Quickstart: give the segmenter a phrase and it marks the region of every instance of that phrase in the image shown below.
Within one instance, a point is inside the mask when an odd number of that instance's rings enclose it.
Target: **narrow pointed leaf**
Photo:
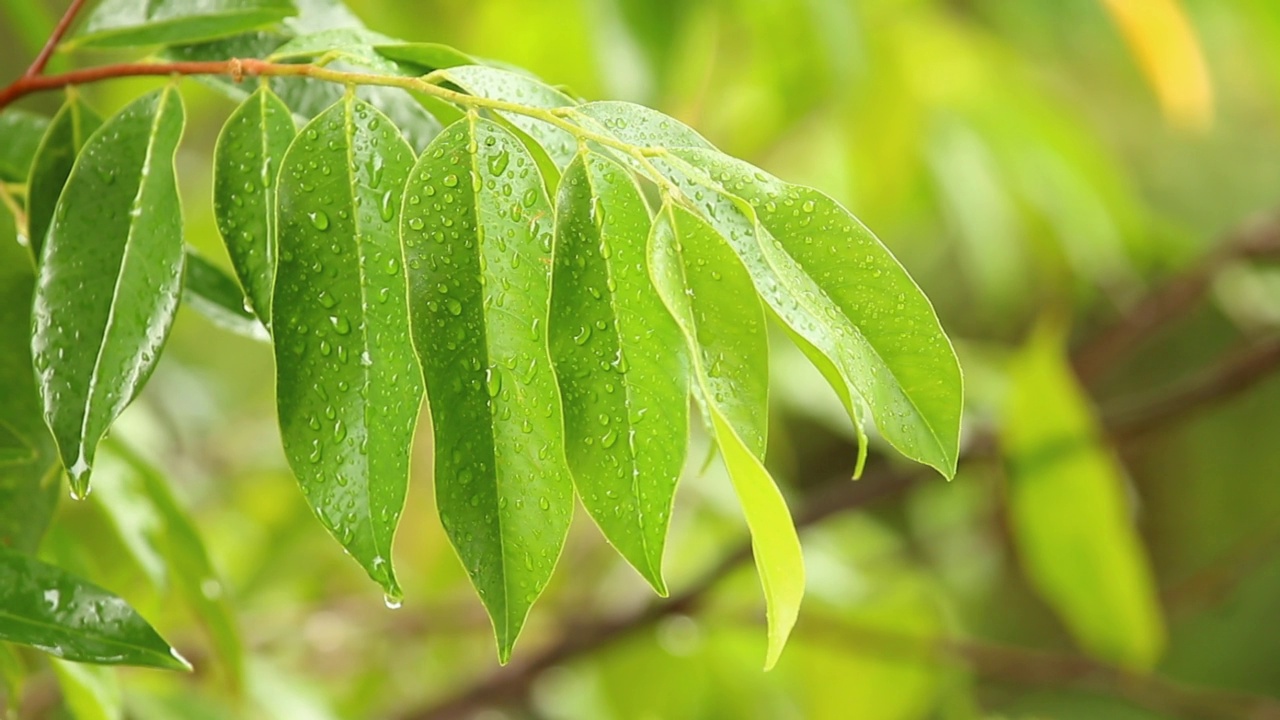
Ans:
[[[479,65],[464,65],[440,71],[441,76],[471,94],[487,98],[507,101],[538,108],[551,109],[574,105],[575,101],[564,93],[532,77],[507,70]],[[499,111],[503,117],[535,140],[559,168],[565,168],[576,153],[577,141],[570,133],[547,122],[524,115]]]
[[[644,243],[651,225],[648,209],[629,170],[597,153],[582,153],[569,165],[561,182],[558,201],[549,336],[551,354],[563,400],[566,456],[580,498],[609,541],[662,594],[667,594],[661,571],[663,551],[676,485],[684,463],[688,430],[688,372],[682,337],[648,277]]]
[[[296,12],[290,0],[156,0],[148,3],[135,0],[102,0],[89,15],[80,31],[65,46],[119,47],[200,42],[236,34],[275,23]]]
[[[817,351],[829,361],[824,374],[834,369],[845,388],[838,390],[857,425],[864,420],[855,412],[865,406],[883,436],[904,455],[934,467],[948,478],[955,472],[963,392],[959,364],[929,302],[889,251],[843,207],[818,191],[785,183],[743,162],[710,150],[678,149],[671,152],[681,160],[659,162],[690,197],[700,197],[699,207],[746,265],[761,296],[789,329],[807,343],[806,352]]]
[[[1106,661],[1148,671],[1158,659],[1165,643],[1165,630],[1153,573],[1130,514],[1123,468],[1101,439],[1101,428],[1069,366],[1065,349],[1065,335],[1059,327],[1043,326],[1015,358],[1010,371],[1011,386],[1001,440],[1010,470],[1008,501],[1014,540],[1031,582],[1087,651]]]
[[[272,315],[277,371],[278,412],[287,457],[311,506],[322,522],[391,598],[399,598],[400,590],[391,565],[391,546],[407,489],[411,441],[422,399],[421,375],[407,332],[406,280],[397,219],[407,175],[413,164],[413,152],[388,118],[368,104],[349,95],[313,120],[299,134],[282,161],[279,189],[279,246]]]
[[[29,258],[16,241],[13,220],[4,206],[0,205],[0,386],[5,389],[0,395],[0,548],[9,548],[26,553],[34,553],[50,521],[57,502],[60,485],[58,456],[55,444],[44,422],[30,349],[30,306],[34,288],[34,270]]]
[[[296,133],[290,109],[266,86],[259,88],[234,111],[220,133],[214,153],[214,211],[216,221],[236,273],[256,315],[265,322],[269,321],[272,284],[274,279],[276,232],[275,200],[279,163]]]
[[[185,305],[198,311],[215,324],[232,332],[258,340],[268,340],[270,336],[258,318],[247,309],[250,303],[236,280],[188,247],[185,260],[182,299]]]
[[[74,162],[90,136],[102,124],[102,118],[82,101],[78,94],[72,94],[53,119],[41,141],[32,162],[28,185],[27,205],[28,237],[34,257],[40,258],[45,237],[51,224],[57,202],[69,176]]]
[[[34,306],[33,350],[46,417],[78,496],[88,491],[89,472],[99,440],[148,379],[167,337],[178,302],[183,272],[182,217],[173,161],[184,124],[184,114],[177,90],[170,86],[134,101],[110,120],[88,140],[59,200],[42,255]]]
[[[437,43],[418,42],[414,43],[387,43],[374,45],[374,50],[384,57],[395,62],[413,67],[420,74],[425,74],[433,70],[448,68],[464,65],[479,64],[477,59],[450,46]]]
[[[711,144],[693,129],[677,120],[645,106],[621,101],[598,101],[575,106],[574,111],[592,120],[607,134],[636,147],[692,148],[712,149]]]
[[[553,212],[529,153],[512,134],[491,121],[471,115],[446,129],[421,157],[410,178],[401,228],[409,264],[413,337],[425,374],[434,428],[436,495],[442,522],[493,621],[501,661],[506,661],[532,604],[544,588],[557,562],[572,515],[572,485],[565,462],[560,400],[546,345]]]
[[[168,669],[189,669],[189,665],[122,599],[56,567],[6,550],[0,550],[0,640],[32,646],[65,660],[102,664],[147,666]]]
[[[0,181],[15,182],[25,182],[40,141],[45,132],[50,121],[46,117],[19,109],[9,108],[0,113],[0,138],[5,139],[0,145]]]
[[[667,204],[655,221],[649,245],[649,263],[655,286],[683,332],[690,349],[694,379],[751,532],[753,552],[766,599],[768,623],[768,646],[765,667],[770,669],[778,659],[795,622],[804,591],[805,571],[798,535],[783,496],[762,463],[766,441],[768,369],[767,338],[763,310],[745,268],[710,226],[684,209]]]

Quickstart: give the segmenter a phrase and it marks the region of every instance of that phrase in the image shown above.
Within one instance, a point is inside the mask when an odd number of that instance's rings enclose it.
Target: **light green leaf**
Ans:
[[[768,635],[767,670],[777,662],[797,617],[805,585],[804,563],[798,536],[782,494],[762,463],[766,444],[768,369],[767,337],[763,310],[745,268],[710,226],[685,209],[667,203],[655,220],[648,250],[650,271],[656,288],[684,334],[691,353],[693,373],[703,411],[713,425],[715,437],[741,503],[752,538],[752,546],[767,605]]]
[[[23,698],[23,692],[27,675],[27,670],[15,647],[11,644],[0,642],[0,697],[5,701],[0,707],[0,717],[16,717],[21,707]]]
[[[274,61],[304,61],[323,56],[356,58],[372,67],[394,71],[396,66],[374,51],[373,46],[395,42],[394,38],[360,27],[321,30],[297,36],[275,49],[269,57]]]
[[[34,271],[29,258],[16,241],[13,220],[4,206],[0,204],[0,387],[5,388],[0,394],[0,546],[26,553],[34,553],[51,519],[61,486],[57,450],[43,418],[30,349],[30,306],[34,288]]]
[[[73,92],[51,122],[40,143],[32,162],[29,176],[26,207],[28,227],[28,237],[34,257],[40,258],[45,237],[52,221],[57,202],[70,174],[74,162],[90,136],[102,123],[102,118],[82,101],[78,93]]]
[[[517,103],[531,107],[549,109],[575,105],[575,101],[567,95],[533,77],[501,69],[479,65],[464,65],[438,71],[439,76],[458,86],[471,95]],[[566,131],[544,121],[524,115],[499,111],[498,114],[532,138],[545,150],[556,166],[563,169],[573,158],[577,149],[577,140]]]
[[[113,668],[92,666],[55,659],[50,662],[58,681],[66,708],[75,720],[119,720],[124,717],[122,693],[117,674]]]
[[[882,435],[903,454],[953,476],[957,460],[963,390],[959,363],[930,303],[890,252],[843,207],[818,191],[782,182],[743,162],[710,150],[678,149],[657,162],[688,195],[699,199],[697,204],[746,265],[762,298],[792,333],[804,341],[800,346],[812,357],[820,355],[829,361],[818,366],[834,384],[856,426],[862,422],[860,408],[868,409]]]
[[[410,448],[422,398],[421,373],[409,339],[405,270],[397,223],[405,181],[413,163],[413,153],[390,119],[368,104],[349,95],[309,123],[291,145],[282,162],[278,193],[279,249],[272,312],[277,370],[277,397],[281,429],[289,462],[317,516],[392,599],[401,593],[392,568],[391,547],[407,489]]]
[[[642,105],[619,101],[602,101],[586,103],[575,107],[574,112],[590,119],[607,134],[623,142],[639,147],[690,148],[712,149],[712,145],[692,128],[660,112]]]
[[[1139,669],[1151,669],[1165,645],[1164,624],[1151,571],[1127,502],[1124,470],[1102,439],[1099,424],[1071,371],[1065,352],[1065,332],[1058,326],[1042,326],[1013,361],[1009,371],[1011,384],[1002,431],[1002,444],[1010,471],[1008,500],[1015,543],[1030,580],[1087,651],[1104,660]]]
[[[91,136],[70,175],[58,203],[42,255],[34,306],[33,352],[45,414],[71,478],[73,492],[82,496],[88,491],[90,471],[98,442],[147,380],[162,349],[178,303],[183,271],[182,218],[173,162],[185,119],[178,90],[170,86],[135,100]]]
[[[0,548],[0,640],[31,646],[57,657],[72,661],[116,665],[132,665],[182,670],[191,668],[124,600],[58,568]]]
[[[187,248],[184,268],[183,303],[198,311],[215,324],[232,332],[257,340],[269,340],[269,334],[256,316],[246,308],[250,303],[236,281],[220,268],[212,264],[191,248]]]
[[[216,221],[238,277],[256,315],[265,322],[269,320],[272,285],[274,278],[276,234],[275,201],[279,162],[297,132],[289,109],[270,87],[260,88],[235,110],[220,133],[214,153],[214,211]]]
[[[681,334],[649,280],[642,237],[647,239],[651,223],[647,206],[629,170],[597,153],[581,153],[568,167],[561,182],[557,204],[556,240],[548,335],[553,363],[563,399],[566,456],[580,498],[609,541],[663,596],[662,558],[676,484],[684,464],[688,431],[688,371]]]
[[[0,144],[0,181],[21,183],[26,182],[31,165],[41,139],[45,133],[50,121],[46,117],[15,108],[8,108],[0,112],[0,138],[4,139]]]
[[[409,268],[413,340],[423,364],[435,433],[435,478],[441,520],[492,619],[501,661],[506,662],[529,610],[552,574],[571,520],[573,490],[565,460],[560,399],[546,346],[553,216],[530,152],[510,133],[494,122],[471,115],[446,129],[423,154],[411,176],[401,225]]]
[[[88,17],[82,28],[74,38],[64,43],[64,47],[121,47],[164,44],[192,43],[225,37],[275,23],[296,12],[290,0],[156,0],[141,2],[134,0],[102,0]]]
[[[434,70],[480,63],[477,59],[450,46],[444,44],[423,42],[403,43],[374,44],[374,50],[384,57],[397,63],[413,67],[420,76]]]

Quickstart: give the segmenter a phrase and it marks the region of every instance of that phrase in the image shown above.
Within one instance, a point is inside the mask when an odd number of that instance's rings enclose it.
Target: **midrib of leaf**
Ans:
[[[627,413],[625,417],[629,453],[628,462],[631,472],[631,487],[632,495],[635,500],[635,518],[640,529],[639,536],[645,561],[654,577],[661,580],[660,567],[654,567],[647,533],[644,529],[644,509],[641,502],[637,461],[636,435],[632,421],[631,412],[634,405],[634,391],[631,383],[624,374],[622,381],[626,402]],[[613,325],[613,334],[620,352],[625,352],[621,328],[621,316],[617,303],[617,290],[608,292],[610,309],[614,319]],[[589,151],[583,153],[583,165],[593,208],[598,196],[594,180],[594,175],[588,160]],[[614,254],[611,252],[609,257],[602,257],[608,283],[605,287],[619,287],[614,278],[613,260]],[[597,227],[598,244],[602,245],[607,241],[603,224]],[[627,173],[628,182],[635,183],[631,173]],[[637,195],[642,203],[644,202],[637,186]],[[594,218],[588,217],[594,222]],[[554,266],[554,255],[552,261]]]
[[[144,646],[133,644],[91,631],[80,629],[73,630],[58,624],[14,614],[0,606],[0,618],[11,621],[17,624],[61,632],[74,636],[77,632],[89,639],[99,642],[109,646],[142,652],[151,655],[158,655],[162,657],[170,657]]]
[[[89,382],[88,400],[81,420],[80,443],[76,467],[72,469],[73,476],[87,469],[78,467],[87,462],[85,449],[89,420],[95,403],[101,362],[115,321],[121,285],[131,252],[134,248],[138,214],[141,210],[141,202],[151,169],[159,126],[170,96],[175,91],[170,85],[161,92],[150,130],[147,148],[140,174],[139,185],[129,209],[130,223],[127,237],[113,288],[109,310],[103,333],[103,341],[99,345]]]
[[[505,658],[512,640],[510,627],[511,623],[510,584],[506,543],[501,505],[501,492],[502,476],[497,459],[496,440],[495,398],[489,397],[486,404],[490,420],[489,424],[490,446],[494,448],[492,465],[494,478],[495,500],[499,506],[495,514],[500,551],[499,555],[501,572],[503,629],[501,636],[500,654]],[[482,243],[487,234],[483,229],[479,194],[485,190],[482,182],[479,190],[474,190],[475,179],[480,177],[479,152],[467,152],[471,165],[467,182],[473,183],[473,195],[472,210],[475,214],[475,224],[477,239],[475,245],[478,258],[483,259],[484,250]],[[490,310],[485,305],[489,283],[486,274],[489,270],[480,270],[482,312],[485,317],[482,327],[485,351],[484,366],[487,372],[500,372],[491,363],[492,353],[489,341],[488,322],[487,315]],[[478,143],[477,121],[478,117],[475,113],[468,113],[469,143]],[[513,247],[512,252],[518,252],[519,248]],[[487,268],[490,264],[484,261],[483,265]]]
[[[271,270],[271,285],[274,286],[276,264],[275,259],[277,241],[277,219],[275,209],[276,182],[268,184],[265,175],[262,179],[264,184],[263,193],[266,209],[266,218],[265,257],[267,265]],[[261,163],[272,162],[269,158],[268,137],[269,132],[267,116],[269,86],[264,84],[260,89],[266,88],[267,92],[259,92],[259,117],[260,131],[259,136],[262,152]],[[271,307],[255,309],[255,314],[263,319],[263,327],[271,334]],[[246,296],[252,297],[252,293],[245,288]],[[245,285],[252,281],[252,278],[246,278]],[[267,298],[271,301],[271,292]]]
[[[369,347],[367,280],[365,272],[364,238],[360,230],[360,217],[356,187],[354,148],[353,142],[355,129],[352,120],[354,96],[349,93],[344,98],[343,113],[345,149],[347,164],[346,168],[351,201],[353,226],[355,230],[354,237],[357,253],[361,317],[360,321],[361,347],[363,353],[368,353]],[[383,557],[387,576],[391,578],[391,554],[389,546],[385,555],[381,549],[381,535],[375,523],[371,505],[371,494],[369,485],[372,480],[368,453],[357,453],[361,459],[367,481],[361,499],[362,508],[368,518],[370,533],[374,543],[375,557]],[[361,410],[367,429],[373,419],[369,414],[372,402],[366,398]],[[365,388],[370,386],[370,366],[358,361]]]

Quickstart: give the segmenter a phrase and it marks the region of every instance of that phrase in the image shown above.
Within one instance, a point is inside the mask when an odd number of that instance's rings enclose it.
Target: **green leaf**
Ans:
[[[232,332],[258,340],[268,340],[270,336],[257,317],[246,308],[250,303],[236,281],[220,268],[214,265],[189,247],[186,251],[182,297],[184,304],[198,311],[215,324]]]
[[[471,95],[518,103],[530,107],[550,109],[575,105],[575,101],[567,95],[535,78],[506,70],[479,65],[464,65],[439,71],[439,76],[456,85]],[[556,166],[562,169],[573,159],[577,149],[577,140],[566,131],[547,122],[524,115],[499,111],[498,114],[532,138],[545,150]]]
[[[450,46],[438,43],[412,42],[374,44],[373,49],[380,55],[399,64],[412,66],[420,76],[434,70],[466,65],[479,64],[477,59]]]
[[[551,207],[528,150],[510,133],[494,122],[471,115],[446,129],[422,155],[411,176],[401,225],[409,268],[413,340],[423,364],[434,427],[437,501],[442,522],[492,619],[501,661],[506,662],[529,610],[552,574],[571,520],[573,488],[565,462],[560,398],[550,363],[546,340],[553,219]]]
[[[690,350],[697,397],[710,423],[750,529],[754,554],[768,609],[768,648],[765,666],[767,670],[777,662],[797,617],[805,585],[805,569],[798,536],[782,494],[762,463],[766,444],[768,373],[767,337],[763,310],[744,266],[711,227],[687,210],[667,203],[655,221],[648,248],[650,270],[656,288],[684,334]]]
[[[1102,659],[1138,669],[1151,669],[1165,645],[1164,624],[1151,569],[1133,522],[1123,468],[1102,439],[1099,423],[1074,377],[1065,354],[1065,329],[1045,324],[1015,358],[1009,371],[1011,384],[1003,426],[1002,445],[1010,470],[1008,501],[1014,538],[1023,564],[1032,583],[1087,651]]]
[[[804,341],[800,346],[812,357],[819,354],[829,362],[818,366],[833,383],[856,425],[862,424],[860,408],[867,408],[883,436],[903,454],[953,476],[957,460],[963,392],[959,363],[930,303],[890,252],[842,206],[818,191],[786,183],[742,162],[710,150],[678,149],[658,162],[688,196],[700,198],[697,204],[747,267],[759,293],[790,331]]]
[[[275,262],[276,229],[275,202],[278,164],[297,132],[287,105],[269,88],[264,86],[259,88],[234,111],[220,133],[214,153],[214,211],[217,224],[241,284],[250,300],[255,314],[265,322],[269,321]]]
[[[55,658],[51,664],[58,681],[66,708],[75,720],[119,720],[124,717],[122,692],[117,674],[113,668],[92,666],[59,660]]]
[[[30,349],[30,307],[34,289],[34,272],[29,258],[16,241],[13,221],[5,207],[0,204],[0,387],[5,388],[0,394],[0,546],[26,553],[35,552],[56,508],[60,485],[57,450],[43,418]]]
[[[34,256],[40,259],[45,237],[51,224],[57,202],[71,172],[73,164],[90,136],[102,123],[102,118],[82,101],[78,93],[73,92],[50,123],[31,162],[26,205],[29,241]]]
[[[683,338],[649,280],[642,238],[648,238],[651,223],[647,206],[630,172],[614,161],[594,153],[581,153],[568,167],[561,182],[557,207],[556,240],[548,335],[553,363],[563,399],[566,456],[580,498],[609,541],[663,596],[662,557],[676,485],[684,463],[688,431],[688,367],[683,352]]]
[[[31,646],[57,657],[72,661],[114,665],[131,665],[181,670],[191,668],[123,599],[51,565],[5,550],[0,550],[0,640]]]
[[[0,642],[0,699],[4,700],[0,707],[0,716],[5,718],[16,717],[22,705],[24,688],[27,675],[27,670],[15,647],[11,644]]]
[[[396,66],[374,50],[373,46],[394,42],[394,38],[363,28],[337,28],[323,30],[294,37],[273,51],[269,58],[274,61],[309,61],[323,56],[331,58],[354,59],[373,68],[394,73]]]
[[[141,97],[123,109],[90,138],[73,169],[57,205],[43,253],[34,304],[33,351],[46,416],[77,495],[88,493],[89,475],[98,442],[147,380],[161,351],[178,304],[183,268],[182,217],[173,161],[184,124],[184,111],[176,88],[170,86]]]
[[[22,183],[26,182],[31,165],[41,139],[45,132],[50,121],[45,117],[19,109],[7,108],[0,115],[0,137],[5,139],[0,145],[0,181]]]
[[[712,149],[712,145],[692,128],[660,112],[642,105],[619,101],[602,101],[586,103],[575,107],[574,112],[590,119],[607,134],[623,142],[639,147],[689,148]]]
[[[279,253],[272,312],[277,370],[277,397],[281,428],[288,460],[317,516],[393,600],[402,594],[391,565],[391,547],[407,489],[411,442],[422,399],[421,373],[407,334],[406,278],[397,220],[406,178],[414,162],[412,150],[386,115],[350,95],[314,119],[296,138],[282,161],[278,195]]]
[[[296,11],[289,0],[155,0],[148,2],[133,0],[102,0],[88,17],[82,29],[63,47],[119,47],[200,42],[233,35],[278,22]]]

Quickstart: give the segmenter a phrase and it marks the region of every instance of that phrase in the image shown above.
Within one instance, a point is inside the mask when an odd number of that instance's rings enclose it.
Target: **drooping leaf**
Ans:
[[[1010,470],[1008,501],[1014,538],[1025,570],[1033,584],[1086,650],[1106,661],[1148,670],[1157,660],[1165,644],[1164,624],[1152,573],[1134,525],[1126,493],[1123,468],[1102,440],[1099,424],[1071,371],[1065,352],[1065,336],[1061,328],[1046,325],[1040,328],[1013,362],[1009,372],[1011,384],[1002,431],[1002,445]]]
[[[4,206],[0,204],[0,387],[5,388],[0,394],[0,546],[26,553],[34,553],[51,519],[61,487],[57,449],[43,419],[30,350],[30,306],[34,290],[35,275],[30,259],[16,241],[14,221]]]
[[[0,181],[11,182],[25,182],[40,141],[45,132],[50,121],[46,117],[16,108],[6,108],[0,114],[0,138],[4,138],[0,145]]]
[[[399,598],[400,590],[391,565],[391,546],[407,489],[410,447],[422,397],[421,373],[407,334],[406,278],[397,221],[406,179],[414,160],[412,151],[385,114],[349,95],[309,123],[293,142],[282,162],[278,194],[279,246],[272,315],[277,371],[277,395],[280,424],[288,459],[316,515],[391,598]]]
[[[535,108],[551,109],[575,105],[575,101],[564,93],[532,77],[507,70],[479,65],[463,65],[438,71],[440,76],[472,95],[511,102]],[[520,130],[533,138],[559,168],[565,168],[577,152],[577,140],[565,130],[539,119],[516,113],[499,111],[500,115]]]
[[[662,556],[676,484],[683,467],[688,431],[688,371],[681,334],[649,280],[644,245],[651,225],[648,209],[628,169],[597,153],[581,153],[567,168],[559,189],[551,303],[548,332],[551,354],[563,400],[566,456],[580,498],[609,541],[661,594],[667,593],[662,574]]]
[[[562,547],[572,513],[572,484],[565,462],[560,400],[549,358],[546,340],[553,216],[530,153],[512,134],[493,122],[471,115],[446,129],[423,154],[411,175],[401,225],[410,271],[410,300],[414,343],[423,364],[434,428],[436,496],[442,522],[493,621],[501,661],[506,662],[529,610],[550,577]]]
[[[86,494],[95,450],[109,426],[143,386],[161,352],[178,303],[183,271],[182,218],[173,162],[185,119],[178,90],[170,86],[139,98],[112,118],[89,139],[60,197],[44,247],[35,296],[32,346],[45,413],[77,495]]]
[[[56,204],[70,174],[74,162],[90,136],[102,124],[102,118],[82,101],[78,93],[72,93],[51,122],[39,145],[31,165],[26,205],[29,243],[34,257],[40,258],[45,237],[52,221]]]
[[[118,665],[132,665],[170,669],[189,669],[189,665],[121,598],[53,566],[14,552],[0,549],[0,639],[37,648],[56,657],[77,662]]]
[[[843,207],[818,191],[782,182],[743,162],[710,150],[678,149],[656,161],[697,204],[747,267],[759,293],[790,331],[803,340],[802,349],[827,359],[818,366],[834,383],[856,426],[863,421],[859,409],[866,407],[882,435],[903,454],[933,467],[949,478],[956,467],[963,391],[959,364],[929,302],[891,253]]]
[[[124,717],[122,692],[116,671],[109,667],[98,667],[55,659],[50,662],[58,681],[65,707],[76,720],[119,720]]]
[[[746,269],[709,225],[685,209],[667,203],[655,220],[647,252],[654,285],[682,330],[690,350],[696,393],[704,413],[709,419],[752,535],[752,546],[767,605],[768,633],[767,670],[776,663],[797,617],[806,580],[799,538],[782,494],[762,463],[766,442],[768,374],[767,340],[764,313]]]
[[[116,47],[200,42],[233,35],[275,23],[296,12],[290,0],[157,0],[141,3],[134,0],[102,0],[88,16],[82,28],[65,46]]]
[[[251,304],[237,282],[224,271],[207,260],[190,247],[186,252],[182,298],[184,304],[198,311],[215,324],[232,332],[258,340],[268,340],[270,336],[260,321],[247,307]]]
[[[242,287],[250,300],[255,314],[265,322],[270,318],[271,291],[274,278],[276,233],[276,185],[280,159],[297,133],[289,109],[270,88],[265,86],[260,88],[235,110],[221,131],[214,153],[214,211],[217,224]]]

